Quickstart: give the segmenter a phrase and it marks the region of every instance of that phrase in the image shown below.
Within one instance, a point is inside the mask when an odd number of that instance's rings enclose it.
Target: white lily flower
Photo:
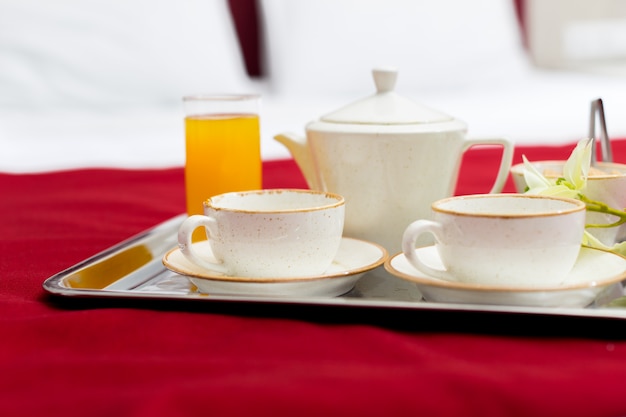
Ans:
[[[618,217],[621,220],[607,227],[614,227],[626,222],[626,211],[621,209],[613,209],[600,202],[591,200],[584,195],[591,163],[592,147],[594,143],[593,139],[586,139],[580,141],[564,165],[562,177],[552,180],[548,179],[540,172],[523,155],[524,167],[524,176],[528,189],[526,193],[533,194],[573,198],[586,202],[587,211],[607,213]],[[585,231],[582,242],[583,245],[609,251],[626,256],[626,242],[622,242],[610,247],[604,245],[590,233]],[[591,227],[600,227],[596,225],[587,225]]]
[[[587,179],[591,163],[591,154],[593,143],[592,139],[580,140],[577,145],[564,165],[563,170],[563,177],[558,180],[549,180],[530,163],[525,156],[523,156],[524,166],[524,176],[528,189],[528,193],[535,194],[547,195],[577,198],[578,194],[584,191],[586,187]]]
[[[562,184],[557,185],[555,180],[551,181],[545,177],[528,160],[525,155],[523,155],[524,169],[524,178],[528,187],[527,194],[533,194],[564,197],[571,198],[577,198],[579,192],[576,190]]]

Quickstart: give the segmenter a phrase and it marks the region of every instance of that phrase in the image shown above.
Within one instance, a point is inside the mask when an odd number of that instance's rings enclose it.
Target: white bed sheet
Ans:
[[[184,128],[181,95],[193,93],[224,92],[261,92],[261,143],[263,160],[290,158],[289,152],[272,137],[286,131],[304,134],[308,122],[375,91],[369,65],[399,65],[399,75],[396,88],[397,93],[466,121],[470,137],[506,136],[519,145],[553,145],[574,143],[588,134],[590,101],[603,98],[610,137],[626,137],[626,78],[577,73],[543,71],[529,65],[516,26],[512,2],[481,0],[480,7],[462,0],[421,1],[413,0],[389,0],[383,4],[376,0],[261,0],[268,56],[268,79],[258,82],[247,80],[225,1],[186,0],[179,2],[164,0],[149,3],[158,6],[147,21],[136,20],[146,8],[146,0],[64,0],[50,4],[44,0],[8,0],[0,4],[0,172],[36,172],[91,167],[156,168],[184,165]],[[90,48],[95,43],[106,45],[103,49]]]

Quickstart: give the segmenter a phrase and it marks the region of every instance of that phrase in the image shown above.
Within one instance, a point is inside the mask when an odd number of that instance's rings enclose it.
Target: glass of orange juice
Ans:
[[[227,192],[260,189],[262,184],[259,111],[260,95],[197,95],[183,97],[185,116],[186,151],[185,174],[187,214],[203,214],[202,202],[212,196]]]

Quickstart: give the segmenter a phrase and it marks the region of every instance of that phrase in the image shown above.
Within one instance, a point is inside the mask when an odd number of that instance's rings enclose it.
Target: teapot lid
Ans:
[[[455,119],[448,115],[421,105],[401,96],[394,91],[398,71],[394,68],[377,68],[372,71],[377,91],[374,95],[364,98],[321,117],[321,121],[333,123],[389,125],[402,124],[421,124],[447,122]]]

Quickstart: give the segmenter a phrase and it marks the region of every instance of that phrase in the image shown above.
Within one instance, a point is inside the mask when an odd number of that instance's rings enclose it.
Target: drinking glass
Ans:
[[[212,196],[228,192],[258,189],[262,187],[259,113],[260,95],[197,95],[183,97],[185,117],[186,151],[185,173],[186,203],[188,215],[203,213],[203,202]]]

